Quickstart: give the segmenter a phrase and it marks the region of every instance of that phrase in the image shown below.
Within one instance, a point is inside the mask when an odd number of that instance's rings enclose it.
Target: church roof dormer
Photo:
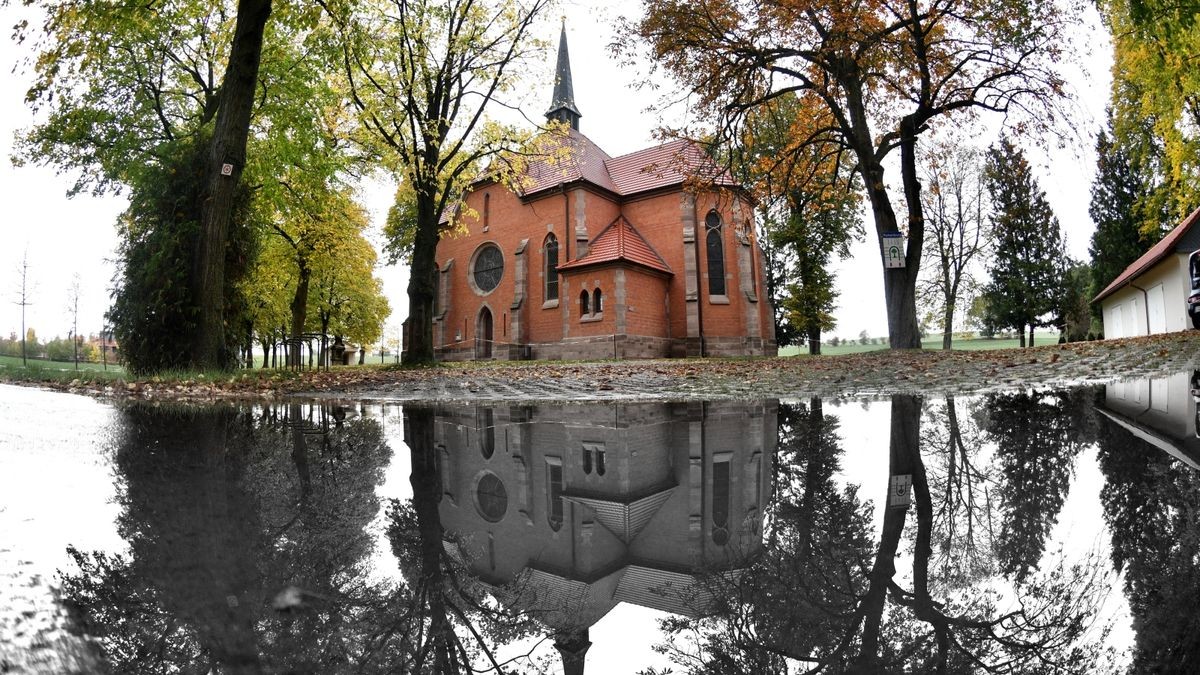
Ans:
[[[564,19],[559,44],[552,102],[549,111],[545,114],[548,120],[566,123],[573,129],[578,130],[581,115],[576,106],[573,95],[573,85]]]

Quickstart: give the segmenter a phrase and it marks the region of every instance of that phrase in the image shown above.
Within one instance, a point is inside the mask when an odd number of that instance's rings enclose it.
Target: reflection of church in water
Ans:
[[[621,601],[688,616],[703,610],[708,601],[697,573],[733,574],[761,545],[762,510],[769,496],[771,467],[777,433],[775,401],[752,403],[703,403],[464,408],[437,414],[435,437],[442,464],[443,497],[440,511],[451,555],[461,560],[486,584],[510,589],[497,594],[551,628],[568,674],[582,673],[589,628]]]

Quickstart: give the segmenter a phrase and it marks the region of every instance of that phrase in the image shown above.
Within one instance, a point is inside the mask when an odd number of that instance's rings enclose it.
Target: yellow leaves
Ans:
[[[1163,194],[1174,203],[1167,204],[1170,217],[1181,217],[1193,208],[1200,194],[1200,120],[1195,111],[1200,100],[1200,68],[1196,68],[1196,55],[1200,53],[1200,24],[1190,16],[1181,16],[1172,6],[1156,2],[1139,3],[1136,7],[1129,3],[1118,0],[1104,3],[1105,17],[1113,35],[1114,51],[1113,77],[1114,128],[1120,138],[1137,138],[1149,126],[1161,147],[1163,163]]]

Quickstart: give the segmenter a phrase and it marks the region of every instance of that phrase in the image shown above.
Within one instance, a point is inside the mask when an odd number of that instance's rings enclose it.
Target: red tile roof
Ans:
[[[1092,302],[1097,302],[1110,295],[1131,282],[1137,277],[1177,250],[1178,243],[1184,236],[1200,219],[1200,208],[1197,208],[1161,240],[1130,265],[1114,280],[1094,298]]]
[[[625,196],[669,186],[681,184],[690,179],[707,181],[726,186],[737,186],[736,182],[726,173],[695,143],[685,140],[677,140],[617,157],[612,158],[587,137],[572,128],[564,140],[552,143],[544,151],[549,155],[556,152],[559,143],[566,143],[570,149],[565,157],[550,156],[532,161],[525,171],[525,184],[522,191],[527,196],[557,186],[562,183],[584,180],[621,196]]]
[[[696,180],[728,187],[737,187],[738,183],[709,157],[698,144],[687,140],[677,140],[612,158],[587,137],[575,129],[569,129],[566,136],[552,140],[540,151],[546,155],[531,161],[525,169],[520,192],[526,197],[570,182],[585,181],[620,196],[626,196]],[[447,223],[453,215],[451,209],[441,214],[439,223]],[[569,152],[559,156],[560,144],[568,145]],[[479,180],[486,181],[491,174],[485,171]]]
[[[595,237],[589,245],[588,253],[582,258],[558,266],[558,270],[569,270],[601,264],[621,261],[631,263],[669,274],[673,273],[663,259],[624,216],[619,216]]]
[[[605,165],[620,195],[629,195],[658,188],[682,183],[692,178],[715,182],[722,185],[733,186],[738,185],[708,157],[698,145],[688,140],[676,140],[658,146],[644,149],[606,161]]]
[[[533,160],[526,169],[522,189],[526,196],[557,186],[561,183],[585,180],[614,193],[618,192],[604,164],[611,158],[592,141],[577,130],[570,129],[566,138],[553,141],[543,151],[551,156]],[[566,145],[569,150],[562,158],[554,155],[562,145]]]

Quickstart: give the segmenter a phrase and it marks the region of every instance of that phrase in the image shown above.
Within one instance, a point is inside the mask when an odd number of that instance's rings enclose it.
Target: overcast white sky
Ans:
[[[94,333],[101,327],[114,269],[115,222],[125,203],[120,196],[66,198],[70,177],[56,175],[52,168],[29,166],[17,168],[8,163],[14,134],[34,120],[22,99],[30,77],[19,71],[0,80],[0,199],[4,205],[0,231],[0,335],[20,331],[20,308],[16,304],[17,267],[26,251],[33,285],[26,321],[44,339],[70,331],[67,291],[75,274],[79,274],[83,289],[80,305],[80,333]],[[621,14],[637,12],[638,2],[611,3],[565,2],[576,101],[583,116],[580,129],[613,156],[651,145],[660,118],[644,110],[655,101],[654,96],[631,88],[643,73],[619,66],[609,55],[608,46],[613,40],[612,20]],[[1093,227],[1087,212],[1094,157],[1090,141],[1047,153],[1038,150],[1038,138],[1021,138],[1036,165],[1042,185],[1063,226],[1069,254],[1084,259]],[[873,234],[853,247],[853,258],[836,266],[840,296],[835,335],[855,336],[863,329],[874,335],[886,335],[881,272]],[[1092,51],[1078,56],[1083,68],[1072,78],[1081,109],[1072,127],[1086,138],[1102,125],[1109,90],[1111,47],[1090,3],[1086,3],[1090,28],[1079,43]],[[379,269],[393,308],[388,331],[392,335],[407,312],[405,293],[407,271],[397,266]],[[363,198],[380,226],[391,200],[392,187],[384,184],[363,185]],[[531,85],[525,114],[540,121],[550,99],[550,83]],[[0,39],[0,66],[9,74],[20,59],[30,54],[4,37]],[[0,26],[12,26],[23,7],[0,6]],[[558,19],[547,22],[545,39],[557,43]]]

